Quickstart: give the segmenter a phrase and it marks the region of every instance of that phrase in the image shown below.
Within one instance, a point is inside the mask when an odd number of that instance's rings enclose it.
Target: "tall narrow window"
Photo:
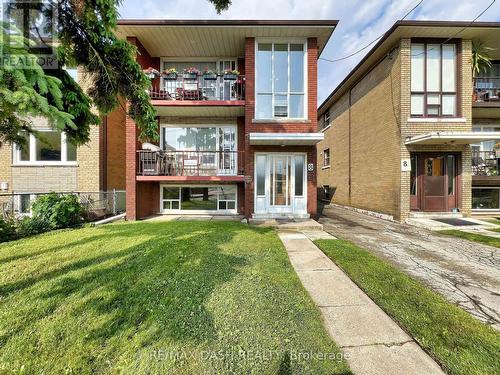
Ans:
[[[417,157],[418,156],[415,155],[411,156],[411,163],[410,184],[410,195],[415,196],[413,195],[417,195]]]
[[[456,44],[424,43],[412,43],[411,48],[411,115],[417,117],[453,117],[457,115],[456,61],[457,49]]]
[[[304,164],[305,164],[303,155],[297,155],[294,157],[295,179],[295,196],[303,196],[304,191],[303,187],[304,173]]]
[[[456,163],[455,162],[455,156],[453,155],[448,155],[447,160],[447,166],[448,186],[448,195],[454,195],[455,193],[455,179],[456,175],[455,168]]]
[[[257,179],[256,183],[257,187],[257,195],[259,196],[263,196],[265,195],[265,191],[266,161],[266,156],[264,155],[257,155],[256,160],[256,167],[257,175],[256,179]]]
[[[330,165],[330,151],[329,149],[325,149],[323,153],[323,166],[326,167]]]
[[[302,43],[258,43],[256,54],[256,103],[255,116],[258,119],[285,118],[304,118],[305,114],[305,45]]]

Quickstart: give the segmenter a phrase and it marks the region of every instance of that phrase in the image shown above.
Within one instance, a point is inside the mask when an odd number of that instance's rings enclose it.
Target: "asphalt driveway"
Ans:
[[[386,259],[406,273],[421,280],[432,289],[442,295],[451,302],[459,306],[474,316],[500,330],[500,249],[457,238],[440,235],[426,230],[387,221],[341,208],[334,207],[323,209],[323,217],[319,220],[324,226],[324,230],[335,236],[352,242]]]

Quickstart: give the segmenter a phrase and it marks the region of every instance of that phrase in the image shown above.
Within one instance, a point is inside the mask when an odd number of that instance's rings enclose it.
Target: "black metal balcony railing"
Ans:
[[[234,151],[157,151],[139,150],[137,153],[137,174],[144,176],[204,176],[243,175],[243,168],[241,167],[243,162],[242,152]]]
[[[475,101],[478,102],[486,102],[495,101],[500,102],[500,77],[478,77],[474,79]]]
[[[499,159],[500,154],[497,154],[497,151],[477,151],[473,150],[472,155],[472,172],[473,176],[499,176]]]
[[[241,75],[225,76],[220,76],[216,75],[208,77],[203,75],[197,76],[178,75],[174,78],[161,77],[161,82],[160,87],[152,87],[149,91],[150,99],[179,100],[204,100],[225,101],[244,100],[245,96],[245,77]]]

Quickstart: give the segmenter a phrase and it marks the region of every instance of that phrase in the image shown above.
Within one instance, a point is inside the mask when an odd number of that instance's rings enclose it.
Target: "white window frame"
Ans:
[[[299,38],[300,39],[278,38],[255,38],[254,55],[254,82],[255,80],[254,89],[255,106],[254,111],[254,120],[261,121],[266,121],[307,120],[308,118],[307,104],[308,102],[308,90],[309,86],[308,77],[308,46],[307,39]],[[290,91],[290,53],[288,50],[288,73],[287,71],[288,86],[287,93],[288,113],[287,117],[274,117],[275,104],[274,95],[275,97],[274,86],[274,44],[286,44],[302,44],[304,48],[304,76],[304,84],[303,117],[290,117],[290,95],[301,93]],[[271,61],[272,61],[272,75],[271,92],[267,92],[267,94],[271,94],[271,106],[273,115],[269,118],[256,118],[257,108],[257,96],[258,94],[256,81],[258,76],[257,60],[258,48],[259,43],[273,45],[272,49],[273,53]]]
[[[77,161],[67,161],[67,137],[65,132],[60,132],[61,138],[61,161],[40,161],[36,160],[36,142],[38,141],[33,134],[29,134],[29,149],[30,153],[29,157],[30,161],[21,161],[21,149],[18,144],[14,144],[13,151],[13,165],[18,166],[78,166],[78,147],[77,150]],[[44,128],[42,129],[36,129],[39,133],[48,132],[54,132],[55,130],[48,128]]]
[[[188,213],[197,214],[237,214],[238,206],[238,185],[234,184],[228,185],[182,185],[160,184],[160,212],[164,214]],[[234,200],[219,199],[220,193],[221,192],[217,191],[217,195],[216,210],[182,210],[181,188],[213,188],[228,187],[228,186],[236,188],[235,201],[235,209],[219,209],[219,201],[230,202]],[[178,188],[178,199],[163,199],[163,187],[172,188]],[[163,209],[163,201],[179,201],[179,209]]]
[[[323,168],[331,167],[330,166],[331,161],[330,156],[331,158],[330,152],[330,148],[327,148],[323,150]],[[326,157],[326,153],[328,153],[328,157]],[[327,162],[328,160],[328,164]]]
[[[323,118],[323,129],[328,129],[326,128],[330,127],[331,122],[331,118],[330,109],[329,109],[324,113]]]
[[[221,154],[219,153],[220,149],[220,145],[219,134],[220,129],[233,129],[235,133],[234,163],[235,167],[234,173],[223,173],[223,175],[237,175],[238,171],[238,159],[239,155],[238,150],[238,125],[229,123],[227,124],[169,124],[161,123],[160,119],[160,147],[163,151],[164,139],[164,133],[163,128],[216,128],[216,146],[215,150],[216,152],[215,156],[219,158]],[[217,161],[217,166],[219,173],[222,169],[219,168],[220,164],[220,158]],[[181,151],[191,151],[189,150],[178,150]]]
[[[14,201],[13,202],[16,214],[17,215],[21,217],[24,216],[30,216],[32,215],[32,211],[31,206],[38,196],[29,192],[21,192],[15,191],[17,192],[13,192],[14,197]],[[30,206],[28,212],[22,212],[20,211],[21,205],[21,196],[24,195],[29,195],[30,199]]]
[[[308,197],[308,171],[307,167],[308,163],[307,153],[303,152],[255,152],[254,157],[254,165],[257,165],[257,157],[262,155],[266,157],[266,169],[264,177],[265,181],[264,195],[257,195],[257,169],[254,168],[254,204],[253,210],[255,213],[257,198],[266,200],[266,206],[265,210],[267,214],[272,214],[270,202],[270,179],[269,177],[271,165],[269,156],[290,156],[292,161],[291,173],[290,180],[293,184],[292,188],[290,192],[291,202],[287,207],[291,208],[291,213],[300,213],[302,212],[297,212],[295,198],[304,199],[305,208],[305,212],[307,212]],[[297,155],[304,156],[303,187],[302,195],[296,195],[295,190],[295,174],[294,157]]]

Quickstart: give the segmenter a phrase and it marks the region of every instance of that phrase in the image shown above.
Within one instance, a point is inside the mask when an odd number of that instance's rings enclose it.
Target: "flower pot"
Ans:
[[[164,79],[169,80],[177,80],[177,73],[168,73],[163,75]]]
[[[237,79],[237,75],[235,74],[224,74],[224,80],[235,80]]]
[[[189,80],[193,80],[197,79],[197,74],[195,73],[184,73],[183,76],[183,78]]]
[[[217,74],[213,73],[214,74],[203,74],[204,81],[205,80],[217,80]]]

